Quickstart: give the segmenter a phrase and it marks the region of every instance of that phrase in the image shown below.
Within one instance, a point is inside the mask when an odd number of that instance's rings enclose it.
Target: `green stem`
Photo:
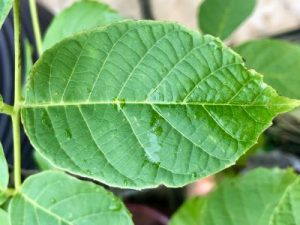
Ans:
[[[20,130],[20,113],[19,104],[22,98],[21,95],[21,38],[21,33],[20,10],[20,0],[14,0],[13,5],[14,29],[14,33],[15,63],[15,83],[14,90],[15,88],[14,105],[14,112],[12,116],[13,130],[14,155],[14,174],[15,190],[19,190],[21,186],[21,153]]]
[[[33,26],[35,38],[37,49],[39,56],[41,55],[43,50],[42,49],[42,41],[39,22],[38,15],[38,13],[36,5],[36,1],[34,0],[29,0],[30,8],[31,18]]]
[[[16,194],[16,190],[11,188],[9,188],[7,189],[5,195],[6,193],[6,196],[10,197],[15,195]]]
[[[5,114],[11,116],[14,114],[14,108],[11,106],[4,103],[2,103],[2,105],[0,109],[0,112]]]
[[[12,117],[13,128],[13,132],[14,150],[14,177],[15,189],[18,191],[20,189],[21,185],[21,150],[20,131],[20,114],[18,110]]]

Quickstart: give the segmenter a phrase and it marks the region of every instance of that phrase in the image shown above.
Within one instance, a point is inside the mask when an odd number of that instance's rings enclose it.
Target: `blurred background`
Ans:
[[[296,0],[258,0],[254,11],[250,17],[234,32],[228,40],[228,42],[235,45],[241,42],[251,39],[276,35],[296,30],[300,27],[300,1]],[[191,28],[197,28],[197,12],[202,0],[103,0],[101,1],[108,4],[113,8],[117,10],[120,14],[126,18],[140,19],[145,16],[143,6],[152,8],[147,10],[154,19],[170,21],[176,21]],[[72,4],[76,0],[39,0],[39,2],[52,12],[55,14],[59,12],[64,8]]]

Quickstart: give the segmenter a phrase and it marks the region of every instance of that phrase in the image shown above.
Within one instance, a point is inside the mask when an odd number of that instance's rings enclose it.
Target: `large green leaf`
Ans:
[[[22,187],[22,191],[13,197],[9,210],[10,218],[13,225],[100,225],[133,225],[131,217],[122,202],[107,191],[101,187],[89,182],[81,181],[71,177],[61,172],[48,171],[32,176],[26,180]]]
[[[4,153],[1,143],[0,144],[0,205],[5,202],[5,201],[7,198],[6,193],[5,193],[7,189],[9,180],[9,176],[8,167]]]
[[[251,14],[256,4],[256,0],[205,0],[200,6],[198,18],[199,22],[200,29],[205,33],[220,37],[222,39],[228,38],[230,34],[237,29],[240,24]]]
[[[235,225],[293,225],[300,224],[300,179],[294,173],[289,170],[288,171],[274,170],[258,169],[241,177],[227,180],[220,185],[214,192],[207,197],[203,198],[197,198],[187,201],[174,216],[171,220],[170,225]]]
[[[202,36],[197,32],[190,31],[176,24],[150,21],[126,21],[80,34],[64,41],[47,51],[32,69],[27,87],[26,99],[22,109],[22,116],[26,131],[34,147],[56,166],[73,173],[95,179],[114,186],[138,188],[151,187],[161,184],[169,186],[180,186],[219,171],[233,164],[248,148],[254,144],[259,136],[271,123],[272,118],[279,113],[294,108],[299,102],[277,96],[274,90],[263,83],[261,75],[244,67],[242,58],[211,36]]]
[[[87,29],[106,25],[110,23],[121,19],[117,12],[105,4],[97,2],[98,1],[89,0],[87,1],[80,1],[75,3],[71,6],[63,11],[57,16],[56,16],[48,29],[44,39],[43,48],[47,49],[63,39],[75,33],[80,32]]]
[[[245,59],[248,66],[257,70],[265,75],[265,81],[269,84],[273,86],[279,93],[279,94],[294,98],[300,99],[300,92],[299,88],[300,82],[300,78],[299,74],[300,68],[300,48],[298,45],[289,43],[284,41],[276,40],[257,40],[253,41],[247,42],[236,48],[236,49]]]
[[[10,225],[9,222],[9,218],[8,213],[3,210],[0,208],[0,224],[3,225]]]
[[[0,0],[0,30],[8,14],[12,7],[13,0]]]

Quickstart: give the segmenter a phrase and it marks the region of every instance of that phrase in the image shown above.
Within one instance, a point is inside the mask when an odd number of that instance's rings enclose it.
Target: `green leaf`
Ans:
[[[238,178],[228,179],[221,183],[217,189],[208,196],[202,199],[198,198],[190,200],[183,205],[171,220],[170,225],[220,225],[255,225],[291,225],[300,224],[300,179],[290,170],[285,171],[276,169],[276,170],[258,169]],[[193,223],[188,222],[193,220]]]
[[[199,198],[192,198],[186,201],[183,206],[180,207],[178,211],[174,214],[169,223],[169,225],[200,225],[201,217],[202,217],[202,213],[205,209],[206,205],[206,199],[205,197]]]
[[[26,131],[34,147],[54,165],[75,174],[88,177],[113,186],[137,188],[151,187],[163,184],[170,186],[180,186],[217,172],[233,164],[245,151],[251,147],[277,114],[295,107],[300,102],[277,96],[272,88],[263,83],[262,76],[253,71],[245,68],[241,57],[211,36],[202,36],[197,32],[190,31],[176,24],[151,21],[126,21],[79,34],[60,43],[48,50],[34,66],[31,72],[28,84],[25,102],[22,108],[22,116]]]
[[[277,90],[279,94],[294,98],[300,99],[300,93],[299,89],[300,81],[299,77],[300,65],[300,48],[298,45],[289,43],[284,41],[276,40],[261,40],[251,41],[247,42],[236,48],[236,49],[245,59],[248,66],[257,70],[265,75],[265,82],[271,85]]]
[[[0,30],[4,22],[12,7],[13,0],[0,0]]]
[[[205,33],[213,35],[222,38],[220,39],[225,39],[230,36],[232,32],[236,30],[241,24],[252,12],[256,4],[256,0],[243,0],[242,2],[239,0],[205,0],[200,6],[198,18],[199,22],[200,29]]]
[[[9,222],[9,217],[7,212],[0,208],[0,222],[1,222],[0,224],[3,225],[7,225],[11,224]]]
[[[9,212],[12,225],[87,225],[93,225],[97,224],[102,225],[133,225],[131,217],[122,202],[110,193],[101,187],[89,182],[81,181],[71,177],[61,172],[48,171],[32,176],[24,182],[21,193],[14,196],[10,205]]]
[[[46,160],[48,159],[46,159],[38,152],[34,150],[34,152],[33,156],[36,163],[39,169],[44,170],[48,170],[53,169],[53,167],[49,161]]]
[[[63,39],[74,34],[90,28],[107,25],[115,21],[122,19],[115,10],[111,9],[108,5],[95,1],[90,0],[86,1],[80,1],[75,3],[71,6],[63,11],[57,16],[54,19],[47,31],[44,39],[43,46],[44,49],[47,49]]]
[[[5,193],[7,189],[9,180],[9,176],[8,167],[4,153],[3,148],[0,142],[0,205],[2,204],[6,201],[7,197],[6,193]]]
[[[299,216],[300,208],[300,180],[299,178],[285,190],[285,192],[280,201],[273,212],[270,221],[270,225],[289,225],[300,224],[300,214]]]

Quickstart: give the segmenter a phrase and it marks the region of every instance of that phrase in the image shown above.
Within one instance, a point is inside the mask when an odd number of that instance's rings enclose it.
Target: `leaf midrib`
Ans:
[[[201,102],[160,102],[138,101],[101,101],[79,102],[63,102],[53,103],[31,104],[27,104],[26,102],[22,104],[20,104],[20,108],[26,109],[27,108],[38,108],[59,107],[71,106],[92,105],[113,105],[123,107],[121,106],[130,105],[160,105],[165,106],[169,105],[194,106],[216,106],[243,107],[260,107],[281,106],[296,106],[300,104],[296,99],[295,101],[290,103],[274,104],[249,104],[227,103],[223,103]]]
[[[39,204],[26,195],[27,194],[22,193],[20,196],[27,202],[31,204],[35,209],[39,209],[45,212],[51,216],[52,216],[60,221],[61,221],[65,223],[70,225],[74,225],[74,222],[77,220],[82,218],[83,217],[79,217],[74,220],[70,221],[68,221],[62,217],[52,212],[51,210],[44,207]],[[83,216],[85,217],[96,214],[104,214],[110,212],[108,211],[101,211],[103,212],[98,213],[100,212],[90,214]],[[84,194],[86,193],[82,193],[80,194]],[[36,212],[35,215],[37,215]],[[73,197],[75,196],[70,196]],[[61,203],[60,201],[59,203]]]

